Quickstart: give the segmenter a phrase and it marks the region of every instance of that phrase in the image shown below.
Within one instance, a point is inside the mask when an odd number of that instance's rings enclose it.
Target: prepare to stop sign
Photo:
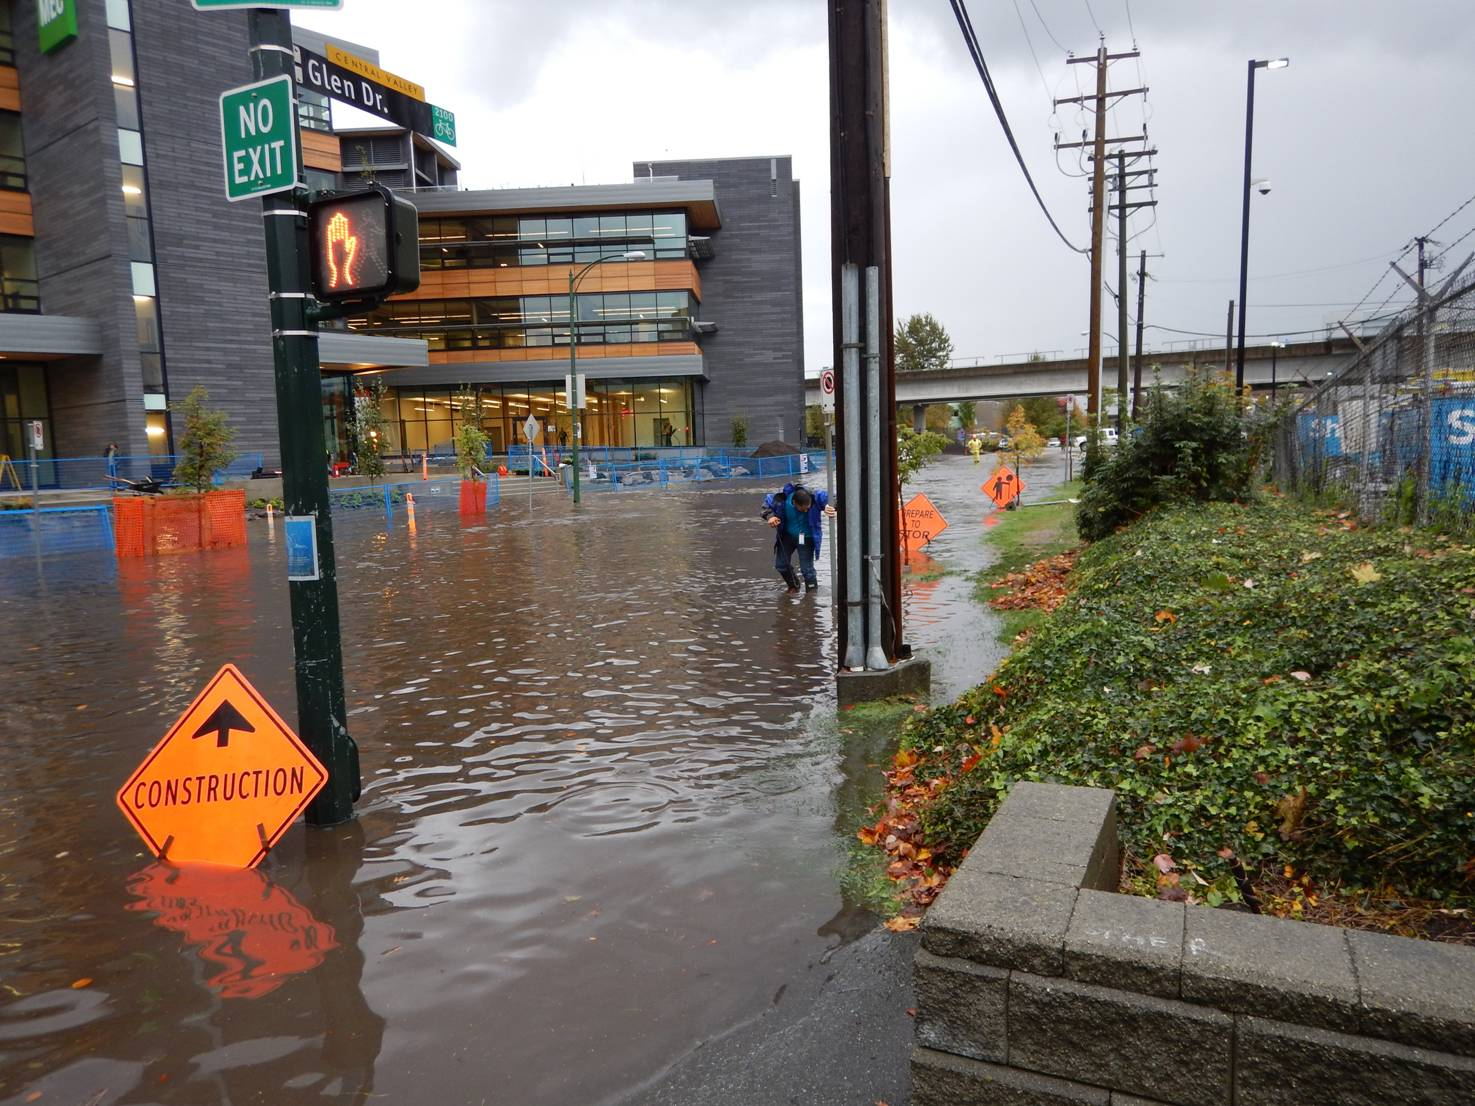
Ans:
[[[231,202],[293,189],[298,181],[295,102],[292,79],[284,75],[227,91],[220,96],[226,194]]]
[[[919,550],[948,528],[947,522],[925,494],[918,493],[905,505],[903,513],[903,541],[909,551]]]

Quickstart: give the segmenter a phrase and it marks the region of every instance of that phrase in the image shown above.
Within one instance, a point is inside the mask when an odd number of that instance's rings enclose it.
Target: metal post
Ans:
[[[37,452],[31,434],[31,428],[28,422],[24,427],[28,442],[27,449],[31,473],[32,495],[32,509],[39,509],[41,505],[39,498],[39,465]]]
[[[577,327],[576,314],[575,275],[572,266],[569,271],[568,305],[570,326],[569,361],[569,378],[567,386],[567,399],[573,423],[573,431],[571,457],[573,470],[572,479],[572,495],[574,506],[581,503],[581,479],[579,466],[581,437],[581,412],[576,406],[577,373],[576,361]]]
[[[863,669],[865,661],[862,578],[862,459],[861,416],[864,402],[860,387],[859,342],[859,268],[848,263],[842,270],[842,395],[844,399],[844,493],[843,518],[845,531],[846,607],[846,644],[843,666],[852,669]]]
[[[1093,154],[1092,223],[1090,254],[1090,306],[1088,362],[1088,416],[1093,429],[1099,429],[1100,421],[1101,366],[1102,348],[1101,323],[1103,273],[1102,268],[1102,250],[1104,235],[1105,197],[1105,165],[1107,52],[1104,44],[1098,47],[1096,65],[1097,86],[1095,100],[1096,109]]]
[[[1127,283],[1127,220],[1126,157],[1125,152],[1119,150],[1118,157],[1118,261],[1118,339],[1119,343],[1117,425],[1118,434],[1123,436],[1127,432],[1129,390]]]
[[[1224,370],[1226,374],[1230,372],[1233,352],[1233,330],[1235,301],[1231,300],[1228,305],[1226,324],[1226,341]]]
[[[1272,411],[1276,404],[1278,389],[1277,375],[1278,347],[1277,342],[1272,342],[1272,379],[1271,383],[1272,393]]]
[[[361,791],[358,750],[347,729],[338,598],[325,449],[317,327],[308,310],[310,292],[309,249],[302,188],[293,193],[268,196],[263,200],[285,514],[315,516],[320,580],[289,582],[298,700],[298,734],[328,771],[328,783],[306,810],[308,825],[326,826],[348,821]],[[248,15],[254,76],[258,80],[293,73],[291,23],[286,11],[254,9]]]
[[[1251,58],[1248,64],[1242,214],[1242,224],[1239,283],[1239,318],[1235,376],[1236,390],[1242,389],[1244,384],[1246,308],[1247,292],[1247,267],[1249,234],[1255,79],[1257,62]]]
[[[1142,369],[1146,275],[1145,265],[1147,254],[1142,250],[1139,259],[1137,315],[1134,366],[1132,405],[1132,414],[1134,419],[1140,418],[1142,379]]]
[[[890,667],[882,641],[882,489],[879,474],[872,472],[867,480],[868,503],[865,557],[867,566],[868,602],[866,621],[866,669],[884,670]],[[879,466],[881,454],[881,394],[880,269],[871,265],[865,271],[865,330],[866,394],[869,398],[866,454],[869,465]]]
[[[827,503],[833,503],[834,493],[833,412],[822,412],[822,419],[824,430],[826,458],[826,481]],[[832,517],[826,519],[827,535],[830,545],[831,605],[835,606],[838,601],[836,591],[838,560],[835,545],[834,521]]]

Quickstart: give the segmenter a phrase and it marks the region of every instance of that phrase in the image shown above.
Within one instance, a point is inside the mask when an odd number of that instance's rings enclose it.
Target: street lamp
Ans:
[[[576,286],[590,270],[599,264],[611,261],[641,262],[647,258],[645,252],[636,250],[602,256],[586,264],[576,271],[571,267],[569,273],[568,309],[570,322],[569,367],[566,400],[571,413],[573,432],[571,458],[573,470],[572,483],[573,503],[577,506],[581,501],[581,476],[579,462],[579,454],[582,431],[581,414],[576,406],[577,374],[576,364],[577,334]]]
[[[1272,410],[1276,402],[1277,390],[1277,364],[1278,350],[1286,347],[1286,343],[1277,339],[1269,343],[1272,350]]]
[[[1265,60],[1250,59],[1248,63],[1242,225],[1238,314],[1238,331],[1236,353],[1236,390],[1244,387],[1247,270],[1250,207],[1252,147],[1254,108],[1255,76],[1258,69],[1282,69],[1289,65],[1288,57]]]

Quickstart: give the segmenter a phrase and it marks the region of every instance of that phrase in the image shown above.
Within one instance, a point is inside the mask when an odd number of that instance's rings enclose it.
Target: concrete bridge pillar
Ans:
[[[915,432],[919,434],[925,432],[926,427],[925,420],[926,404],[914,404],[912,413],[913,415],[913,428]]]

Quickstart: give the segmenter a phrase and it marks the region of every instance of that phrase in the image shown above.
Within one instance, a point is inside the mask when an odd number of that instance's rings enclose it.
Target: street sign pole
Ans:
[[[306,810],[309,825],[329,826],[349,820],[361,789],[358,750],[347,729],[339,614],[324,435],[317,324],[310,314],[310,281],[305,189],[266,196],[263,201],[285,512],[289,516],[315,516],[320,579],[289,581],[298,704],[298,734],[329,773],[329,780]],[[290,17],[287,11],[253,9],[249,14],[251,53],[256,80],[292,74],[293,61]]]

